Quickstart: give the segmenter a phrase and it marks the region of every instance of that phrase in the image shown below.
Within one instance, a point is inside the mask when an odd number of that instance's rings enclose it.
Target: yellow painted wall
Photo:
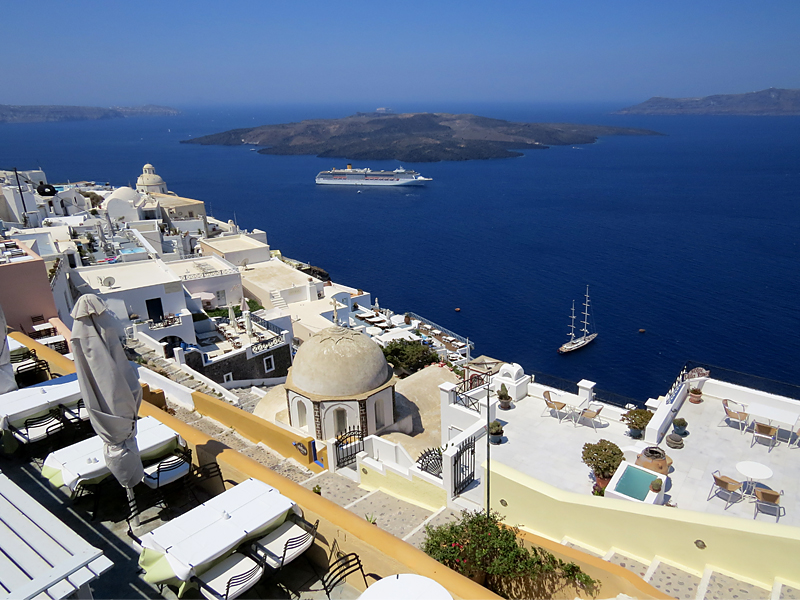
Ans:
[[[318,452],[318,461],[323,462],[323,466],[316,464],[310,451],[311,443],[314,437],[297,435],[285,429],[240,409],[228,403],[200,392],[194,392],[192,396],[196,409],[199,413],[209,417],[234,430],[254,443],[262,442],[285,457],[294,459],[314,472],[321,472],[327,468],[327,463],[323,461]],[[299,443],[303,443],[308,453],[304,456],[298,448]]]
[[[598,549],[617,548],[629,555],[649,561],[658,555],[700,575],[707,566],[736,574],[770,588],[776,576],[796,583],[799,578],[800,528],[727,516],[709,514],[567,492],[526,475],[500,463],[492,462],[491,487],[491,507],[505,515],[507,522],[556,541],[566,536]],[[694,543],[699,539],[707,545],[702,551]]]
[[[385,475],[374,469],[370,468],[362,463],[361,480],[361,487],[369,490],[380,489],[393,496],[400,498],[413,504],[435,512],[447,504],[447,492],[443,489],[418,477],[412,475],[411,481],[402,476],[387,469]]]
[[[32,339],[26,335],[16,331],[7,334],[17,341],[23,344],[30,349],[34,349],[39,359],[46,360],[50,367],[51,373],[61,375],[71,374],[75,372],[74,362],[52,349]]]
[[[372,573],[382,577],[398,573],[415,573],[434,579],[446,588],[455,599],[471,600],[500,598],[485,588],[444,566],[409,544],[371,524],[353,513],[236,451],[150,404],[143,401],[139,416],[153,416],[179,433],[189,446],[200,463],[215,461],[219,464],[228,486],[250,477],[263,481],[294,501],[302,508],[305,518],[312,522],[320,520],[316,545],[310,553],[310,560],[326,566],[331,556],[339,552],[356,552],[362,560],[369,581],[373,582]],[[359,573],[348,577],[348,582],[361,591],[365,588]]]

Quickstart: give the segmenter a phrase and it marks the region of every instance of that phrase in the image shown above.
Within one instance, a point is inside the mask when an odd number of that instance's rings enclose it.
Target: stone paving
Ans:
[[[715,572],[711,576],[704,597],[705,600],[734,600],[738,599],[759,600],[769,600],[771,597],[771,591],[751,584],[748,584],[734,578]]]
[[[662,562],[663,563],[659,563],[649,582],[655,588],[679,600],[695,600],[701,579],[684,571]]]
[[[459,520],[461,516],[460,511],[456,511],[446,508],[438,513],[434,513],[434,516],[426,524],[427,526],[434,527]],[[421,548],[426,536],[425,525],[416,531],[412,530],[411,534],[407,534],[403,540],[416,547]]]
[[[800,589],[798,588],[792,587],[785,584],[781,586],[779,600],[800,600]]]
[[[632,572],[643,579],[648,569],[648,565],[619,553],[614,553],[607,561],[620,566]]]
[[[401,539],[413,530],[426,519],[434,513],[389,495],[381,491],[377,491],[367,495],[348,507],[350,511],[362,517],[373,516],[376,520],[377,526]]]
[[[357,483],[341,475],[334,475],[328,472],[325,472],[306,481],[301,485],[311,490],[316,485],[320,486],[323,497],[343,507],[346,507],[356,501],[368,494],[368,491],[359,487]]]

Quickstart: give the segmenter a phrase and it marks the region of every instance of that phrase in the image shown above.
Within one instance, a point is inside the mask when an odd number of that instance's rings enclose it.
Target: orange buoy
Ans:
[[[641,329],[639,329],[639,333],[644,333],[647,331],[643,328]]]
[[[455,308],[455,312],[459,312],[462,310],[459,308]]]

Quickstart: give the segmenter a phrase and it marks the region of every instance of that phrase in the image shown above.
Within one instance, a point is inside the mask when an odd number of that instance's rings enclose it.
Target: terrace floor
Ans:
[[[748,499],[742,499],[725,510],[725,500],[720,497],[707,498],[713,482],[712,472],[718,469],[721,473],[739,481],[746,481],[746,477],[737,471],[736,464],[742,461],[754,461],[767,466],[773,471],[773,477],[757,482],[759,486],[785,492],[780,503],[786,510],[779,523],[800,527],[800,447],[787,445],[788,431],[780,431],[781,442],[770,451],[768,447],[759,443],[751,447],[752,435],[749,431],[741,434],[737,428],[720,422],[724,414],[721,399],[704,395],[703,403],[697,405],[686,402],[678,414],[689,422],[684,449],[671,449],[661,444],[673,461],[672,470],[666,483],[665,499],[683,509],[750,519],[754,519],[754,504]],[[526,397],[507,411],[498,411],[497,418],[504,423],[505,440],[502,444],[491,448],[491,457],[519,471],[562,489],[590,495],[594,483],[591,471],[580,459],[583,444],[605,438],[624,448],[638,442],[628,436],[626,425],[608,418],[603,424],[597,423],[597,433],[585,419],[576,428],[567,417],[561,423],[550,412],[543,414],[545,406],[543,399]],[[775,516],[759,513],[758,521],[775,522]]]

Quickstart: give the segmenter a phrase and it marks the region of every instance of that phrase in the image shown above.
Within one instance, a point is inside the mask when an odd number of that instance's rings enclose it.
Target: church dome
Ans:
[[[392,373],[380,347],[365,334],[340,327],[329,327],[316,334],[300,346],[295,357],[291,371],[291,379],[294,387],[314,395],[331,397],[354,396],[364,394],[378,388],[390,380]]]
[[[115,200],[117,199],[136,206],[140,203],[141,199],[140,193],[126,186],[118,188],[103,202],[102,207],[106,208],[111,200]]]
[[[137,178],[137,190],[149,192],[157,192],[166,193],[166,185],[162,177],[155,173],[155,169],[152,164],[149,163],[144,165],[142,174]]]

